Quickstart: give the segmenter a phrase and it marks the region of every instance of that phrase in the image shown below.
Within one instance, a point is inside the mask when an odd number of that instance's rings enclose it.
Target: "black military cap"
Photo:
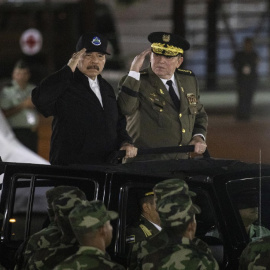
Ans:
[[[183,53],[190,48],[190,46],[189,42],[180,36],[176,34],[169,33],[163,32],[153,32],[148,36],[148,40],[152,43],[151,48],[154,53],[157,54],[173,57]]]
[[[86,52],[99,52],[110,55],[106,50],[107,50],[107,46],[108,42],[106,38],[102,35],[96,32],[89,32],[91,33],[86,33],[81,36],[78,41],[76,47],[76,51],[80,51],[81,49],[86,48]]]

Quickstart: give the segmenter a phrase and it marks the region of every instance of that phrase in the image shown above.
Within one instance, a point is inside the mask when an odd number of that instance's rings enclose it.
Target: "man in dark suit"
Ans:
[[[127,116],[127,128],[129,135],[133,138],[135,146],[139,148],[154,148],[187,145],[190,144],[195,146],[195,153],[202,154],[206,151],[206,138],[208,119],[203,106],[200,102],[200,96],[198,84],[195,75],[189,70],[180,69],[183,59],[184,51],[189,50],[190,44],[186,40],[175,34],[162,32],[153,32],[148,37],[152,47],[144,51],[135,57],[131,65],[129,73],[120,81],[119,85],[120,91],[118,99],[119,105],[123,114]],[[188,158],[187,154],[149,155],[139,159],[175,159]],[[148,68],[141,70],[146,58],[150,54],[150,64]]]
[[[106,61],[107,47],[107,39],[98,33],[86,33],[81,36],[76,46],[76,51],[72,56],[67,65],[41,82],[32,92],[32,101],[40,112],[46,117],[53,116],[50,156],[50,162],[54,165],[60,165],[104,163],[111,152],[119,149],[126,150],[126,158],[134,157],[138,151],[132,144],[132,140],[128,135],[126,131],[126,121],[123,115],[119,112],[114,91],[111,85],[100,75],[104,67]]]

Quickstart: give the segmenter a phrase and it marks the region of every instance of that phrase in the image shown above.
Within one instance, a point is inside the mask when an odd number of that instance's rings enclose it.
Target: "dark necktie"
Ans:
[[[169,79],[166,83],[168,86],[169,84],[169,93],[174,104],[177,110],[179,111],[180,107],[180,102],[178,96],[176,94],[174,89],[172,85],[172,81],[170,80]]]

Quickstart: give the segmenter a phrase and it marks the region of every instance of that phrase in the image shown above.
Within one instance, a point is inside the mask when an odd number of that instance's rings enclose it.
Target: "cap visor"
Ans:
[[[117,218],[118,217],[118,213],[114,211],[107,211],[108,215],[111,221],[112,220],[113,220]]]

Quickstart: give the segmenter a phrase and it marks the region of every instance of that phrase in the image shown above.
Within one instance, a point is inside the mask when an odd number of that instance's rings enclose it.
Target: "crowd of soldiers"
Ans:
[[[99,200],[88,201],[85,194],[79,188],[71,186],[59,186],[46,191],[50,224],[45,228],[34,234],[21,245],[17,252],[15,270],[25,269],[29,270],[38,269],[70,270],[79,269],[126,269],[124,266],[112,261],[106,250],[112,239],[112,227],[109,221],[118,218],[117,212],[107,210],[104,204]],[[197,195],[190,191],[186,181],[178,179],[167,179],[156,184],[153,189],[154,198],[154,205],[158,214],[161,230],[144,240],[135,242],[129,255],[127,269],[210,269],[219,269],[219,266],[207,244],[195,237],[196,231],[196,215],[202,211],[199,206],[193,203],[192,197]],[[240,259],[239,270],[248,269],[269,269],[269,236],[248,244]]]

